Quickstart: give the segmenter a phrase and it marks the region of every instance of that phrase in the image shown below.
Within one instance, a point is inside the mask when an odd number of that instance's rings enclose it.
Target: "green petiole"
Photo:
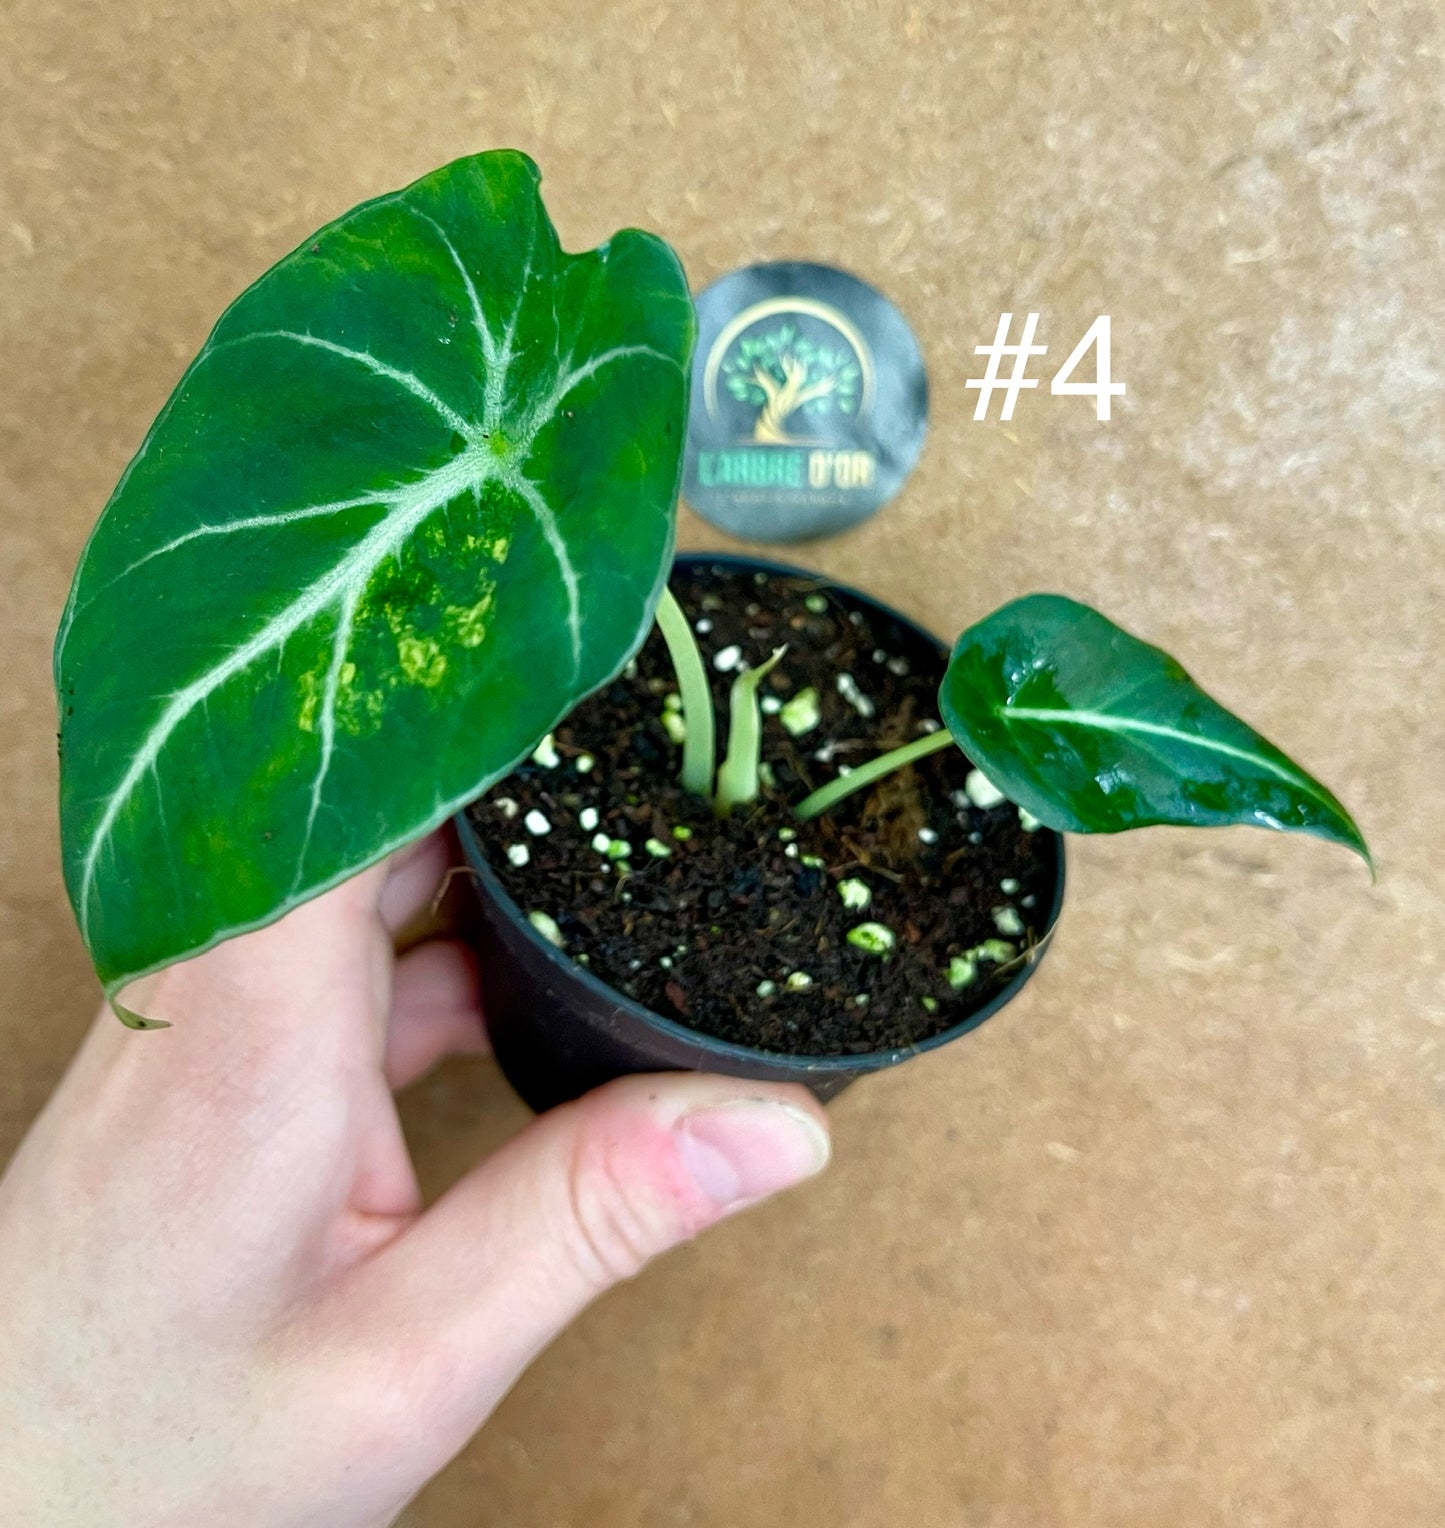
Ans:
[[[793,811],[799,820],[812,820],[841,800],[897,769],[950,746],[956,746],[953,737],[945,727],[873,759],[811,793]]]
[[[677,679],[685,730],[680,780],[685,790],[703,797],[710,797],[715,766],[715,727],[710,687],[704,663],[687,617],[669,589],[664,588],[656,613],[656,619],[667,646]]]

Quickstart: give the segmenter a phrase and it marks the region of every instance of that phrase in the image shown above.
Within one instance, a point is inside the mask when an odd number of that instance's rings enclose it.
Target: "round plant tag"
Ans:
[[[699,332],[695,355],[682,495],[710,522],[734,536],[759,541],[796,541],[838,532],[862,522],[896,494],[917,460],[927,424],[927,381],[919,346],[904,317],[888,299],[865,282],[836,268],[805,262],[777,262],[734,271],[708,286],[697,300]]]

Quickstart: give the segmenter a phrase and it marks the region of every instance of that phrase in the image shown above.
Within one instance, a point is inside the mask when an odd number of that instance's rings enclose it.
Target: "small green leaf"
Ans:
[[[426,831],[508,772],[574,704],[616,674],[645,637],[671,559],[694,315],[680,264],[662,241],[629,229],[589,254],[564,254],[540,199],[537,168],[524,155],[502,151],[463,159],[333,221],[264,275],[226,310],[122,477],[81,559],[57,641],[55,669],[62,714],[61,817],[66,880],[82,933],[111,995],[131,978],[269,921]]]
[[[1173,658],[1127,633],[1092,608],[1060,595],[1031,595],[1008,604],[960,635],[939,692],[941,714],[956,741],[1006,796],[1050,828],[1075,832],[1110,832],[1161,823],[1201,826],[1240,824],[1309,833],[1347,846],[1369,861],[1369,852],[1351,816],[1328,790],[1269,742],[1198,688]]]

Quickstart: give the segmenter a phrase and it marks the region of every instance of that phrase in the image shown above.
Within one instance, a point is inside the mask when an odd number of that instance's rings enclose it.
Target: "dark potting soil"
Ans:
[[[966,1019],[1015,976],[1046,926],[1057,869],[1053,835],[1026,831],[1011,803],[979,808],[965,789],[972,766],[956,748],[945,749],[854,794],[811,823],[796,822],[789,808],[845,767],[935,729],[943,656],[898,622],[863,607],[819,579],[761,574],[721,563],[677,567],[671,587],[693,624],[711,679],[723,757],[733,648],[753,667],[786,642],[788,652],[764,682],[763,757],[771,771],[759,801],[722,819],[676,783],[681,753],[663,718],[676,707],[675,676],[656,629],[627,673],[578,707],[536,756],[469,810],[497,874],[522,910],[554,919],[568,953],[613,987],[668,1019],[731,1042],[769,1051],[816,1056],[857,1054],[917,1043]],[[810,686],[818,693],[819,725],[791,736],[775,708]],[[883,956],[849,943],[849,931],[879,923],[894,935],[893,951]],[[846,907],[840,886],[868,888],[867,908]]]

